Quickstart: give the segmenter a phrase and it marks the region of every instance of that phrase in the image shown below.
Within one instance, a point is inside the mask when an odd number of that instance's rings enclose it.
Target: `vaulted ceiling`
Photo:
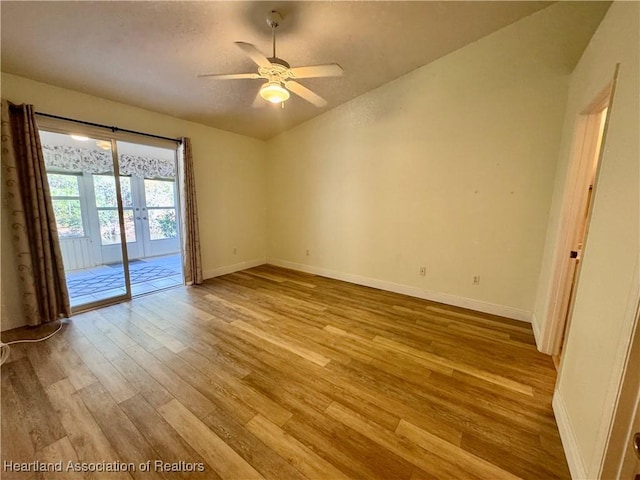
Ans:
[[[2,71],[261,139],[269,138],[504,27],[553,3],[530,1],[406,1],[340,1],[264,2],[226,1],[148,1],[130,2],[2,1],[0,5],[2,22]],[[255,72],[256,66],[233,42],[240,41],[252,43],[267,56],[271,56],[271,32],[265,17],[274,8],[284,16],[278,31],[278,55],[293,66],[338,63],[345,69],[344,77],[299,80],[328,101],[327,107],[318,108],[293,95],[282,110],[277,104],[253,109],[252,103],[263,80],[249,79],[226,81],[198,78],[199,73]],[[575,62],[605,12],[609,2],[578,2],[582,6],[576,9],[576,45],[571,61]]]

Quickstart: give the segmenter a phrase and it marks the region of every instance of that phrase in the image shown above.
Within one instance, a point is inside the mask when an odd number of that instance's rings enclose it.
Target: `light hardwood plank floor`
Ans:
[[[45,342],[13,346],[9,362],[2,366],[2,479],[77,478],[164,478],[316,480],[351,479],[570,479],[551,406],[555,372],[551,358],[537,352],[529,324],[266,265],[213,279],[198,287],[183,287],[137,298],[130,302],[74,316],[58,335]],[[127,463],[134,467],[122,472],[8,472],[6,462],[32,462],[44,462]],[[20,330],[4,333],[3,340],[45,334],[52,326]],[[151,460],[151,472],[139,467]]]

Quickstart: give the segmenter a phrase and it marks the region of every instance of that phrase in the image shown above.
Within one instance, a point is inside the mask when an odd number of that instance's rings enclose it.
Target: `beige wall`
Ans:
[[[554,405],[570,464],[575,477],[597,478],[597,465],[602,453],[604,434],[608,426],[613,405],[610,387],[619,379],[623,354],[630,337],[635,304],[638,292],[638,270],[640,202],[640,136],[638,87],[640,83],[639,70],[640,61],[639,44],[640,3],[634,2],[614,2],[572,75],[558,171],[536,309],[536,320],[542,321],[550,272],[551,256],[557,237],[560,208],[575,120],[579,114],[611,80],[617,62],[621,65],[599,178],[596,189],[593,211],[575,303],[574,311],[563,357]]]
[[[549,31],[558,27],[563,10],[551,9],[538,13],[268,141],[268,253],[270,261],[336,277],[529,320],[536,293],[566,100],[570,68],[565,64],[563,47]],[[481,277],[479,286],[471,285],[474,274]],[[426,266],[426,277],[419,276],[420,266]]]
[[[33,103],[38,111],[170,137],[188,136],[192,138],[202,249],[202,257],[205,276],[211,276],[244,266],[264,261],[266,253],[265,164],[264,142],[160,114],[3,73],[1,88],[2,97],[15,103]],[[6,276],[4,257],[6,231],[3,227],[3,280]],[[3,318],[2,328],[6,330],[5,323],[13,325],[14,321]],[[12,306],[8,306],[7,313],[15,310]],[[233,254],[234,247],[238,252]]]

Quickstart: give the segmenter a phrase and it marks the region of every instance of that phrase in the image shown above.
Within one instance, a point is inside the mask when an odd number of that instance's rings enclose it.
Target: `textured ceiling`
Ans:
[[[470,43],[547,6],[553,2],[516,1],[460,2],[395,1],[391,2],[268,2],[218,1],[64,2],[2,1],[0,5],[2,22],[2,71],[262,139],[269,138]],[[271,9],[277,10],[285,17],[278,31],[278,56],[295,66],[338,62],[345,70],[344,77],[307,79],[299,81],[326,99],[329,105],[319,109],[294,96],[282,111],[277,104],[253,109],[252,104],[262,80],[219,81],[195,77],[199,73],[255,72],[255,65],[232,42],[239,41],[253,43],[269,57],[271,46],[270,30],[265,19]],[[582,13],[576,15],[576,22],[584,21],[585,14],[596,26],[606,9],[607,2],[580,2]],[[588,40],[587,31],[580,40],[583,49]]]

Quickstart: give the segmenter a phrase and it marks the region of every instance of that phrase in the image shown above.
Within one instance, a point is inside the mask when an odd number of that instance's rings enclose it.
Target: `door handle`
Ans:
[[[633,448],[637,457],[640,459],[640,432],[636,432],[634,435],[633,440]]]
[[[140,217],[136,217],[137,220],[140,220],[142,218]]]
[[[147,217],[143,217],[143,220],[147,220]]]

